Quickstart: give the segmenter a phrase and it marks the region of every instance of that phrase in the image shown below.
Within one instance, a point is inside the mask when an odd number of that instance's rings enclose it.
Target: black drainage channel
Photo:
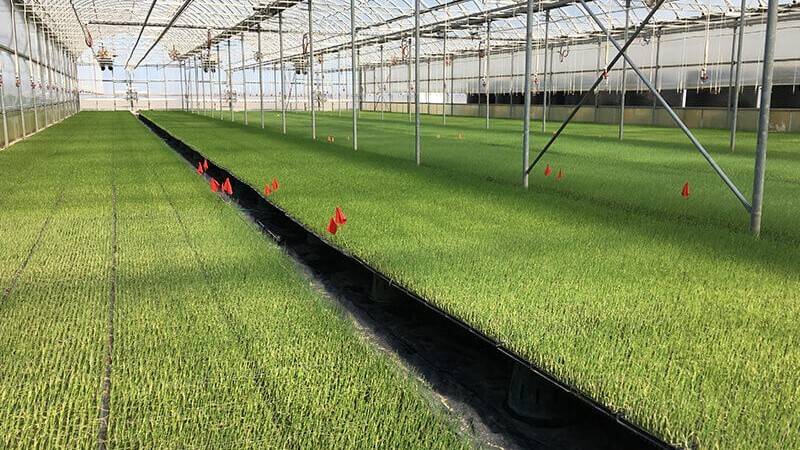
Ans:
[[[300,264],[312,279],[351,314],[373,341],[401,359],[402,363],[421,376],[441,399],[461,420],[462,424],[481,441],[492,446],[507,448],[665,449],[671,446],[539,369],[459,319],[448,314],[401,286],[393,285],[391,280],[362,261],[331,245],[264,198],[250,186],[240,181],[229,172],[208,160],[207,177],[213,177],[220,182],[230,177],[234,192],[232,199]],[[195,168],[205,157],[145,117],[139,119]]]

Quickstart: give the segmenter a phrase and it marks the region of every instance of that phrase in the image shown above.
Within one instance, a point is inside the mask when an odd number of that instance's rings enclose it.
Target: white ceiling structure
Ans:
[[[17,0],[16,4],[48,28],[76,54],[90,55],[102,45],[113,45],[118,58],[117,63],[132,68],[142,63],[162,63],[170,52],[179,58],[198,53],[232,36],[245,35],[245,58],[248,64],[254,63],[259,29],[264,63],[278,59],[278,14],[282,15],[286,59],[291,59],[303,54],[303,41],[309,27],[308,0],[255,1],[251,0]],[[421,57],[442,57],[445,33],[448,37],[447,54],[474,53],[484,44],[489,23],[492,49],[516,48],[524,43],[526,2],[513,0],[421,0]],[[414,30],[414,0],[355,0],[356,42],[361,54],[360,62],[366,65],[380,62],[379,49],[383,44],[387,62],[409,53],[403,49]],[[573,41],[596,35],[600,32],[576,0],[535,0],[534,38],[538,44],[544,39],[546,12],[550,14],[549,36],[552,41]],[[728,0],[667,0],[651,20],[650,28],[687,27],[690,23],[701,27],[709,21],[727,21],[732,25],[739,16],[739,2]],[[315,53],[328,54],[350,48],[350,0],[312,0],[312,21]],[[592,0],[590,6],[613,30],[625,27],[625,0]],[[636,26],[649,13],[649,5],[642,0],[630,0],[630,27]],[[747,15],[760,14],[766,7],[766,0],[746,0]],[[780,0],[782,14],[795,11],[799,0]],[[233,44],[239,58],[239,45]],[[91,43],[92,53],[86,51]]]

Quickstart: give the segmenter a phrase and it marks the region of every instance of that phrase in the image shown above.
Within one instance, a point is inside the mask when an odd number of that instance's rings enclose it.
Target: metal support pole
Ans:
[[[188,60],[187,71],[187,90],[189,103],[191,112],[197,114],[199,110],[198,94],[196,94],[197,89],[196,82],[197,75],[196,64],[196,56],[192,56],[191,60]]]
[[[522,179],[523,187],[528,188],[529,184],[529,176],[530,136],[531,98],[532,42],[533,18],[533,0],[527,0],[526,29],[526,35],[524,81],[524,100],[523,123],[523,146],[522,151],[523,155]]]
[[[444,125],[446,125],[447,111],[446,113],[447,95],[447,89],[446,70],[448,58],[447,52],[448,36],[449,14],[445,6],[445,25],[443,43],[442,77],[442,121]]]
[[[67,54],[67,61],[69,72],[70,89],[71,99],[71,105],[73,114],[77,112],[77,106],[76,102],[77,94],[77,84],[74,76],[72,72],[72,60],[71,55]]]
[[[421,162],[421,137],[420,98],[420,67],[419,69],[420,58],[420,0],[415,0],[415,27],[414,34],[415,54],[414,59],[415,75],[415,87],[414,91],[415,97],[415,161],[418,166]]]
[[[64,71],[66,65],[64,59],[64,48],[59,48],[58,56],[59,70],[58,74],[61,81],[61,101],[63,113],[63,117],[66,118],[68,117],[67,93],[67,84],[66,77]]]
[[[626,60],[623,58],[622,75],[620,101],[620,109],[619,124],[618,137],[621,141],[624,136],[624,121],[625,109],[627,73],[627,67]],[[630,21],[630,0],[626,0],[625,7],[625,19],[624,42],[628,41]]]
[[[59,94],[60,102],[62,114],[62,119],[67,117],[66,102],[66,98],[65,85],[66,87],[65,79],[63,71],[64,64],[63,57],[63,48],[58,48],[57,59],[60,70],[56,73],[59,78],[60,87]]]
[[[67,104],[67,95],[66,88],[67,84],[65,75],[63,71],[65,66],[64,59],[64,51],[63,47],[59,49],[59,54],[58,54],[60,70],[59,72],[59,76],[61,80],[61,101],[64,118],[68,117]]]
[[[363,100],[366,96],[365,75],[364,68],[360,66],[360,47],[357,52],[357,60],[359,65],[357,71],[358,69],[358,86],[359,94],[358,109],[359,119],[363,108]]]
[[[167,85],[167,64],[162,65],[162,70],[164,89],[164,99],[165,111],[169,111],[169,101]],[[212,98],[212,102],[213,104],[213,100]]]
[[[262,61],[263,57],[262,50],[261,33],[261,29],[260,24],[257,28],[257,35],[258,69],[259,91],[259,99],[260,121],[260,126],[263,130],[265,127],[264,105],[263,88],[263,70]]]
[[[69,71],[70,63],[69,56],[67,52],[66,48],[64,48],[64,65],[65,77],[67,85],[67,94],[68,106],[71,114],[75,112],[74,105],[74,101],[69,99],[74,99],[74,83]]]
[[[514,81],[514,74],[515,66],[514,68],[516,48],[510,52],[510,73],[509,92],[508,90],[509,96],[509,118],[513,118],[513,103]]]
[[[412,83],[411,79],[412,77],[412,73],[411,56],[410,54],[406,57],[408,58],[407,69],[407,93],[406,97],[408,122],[412,122],[411,100],[412,96],[411,95]],[[408,41],[408,50],[410,53],[411,40],[410,38]]]
[[[228,100],[230,115],[230,119],[233,123],[234,119],[234,113],[232,83],[232,69],[231,46],[231,42],[230,37],[227,41],[228,64],[227,71],[227,76]]]
[[[327,97],[325,81],[325,66],[323,57],[320,54],[320,65],[319,72],[320,82],[318,85],[319,87],[317,97],[316,97],[319,101],[318,107],[320,111],[324,111],[327,103]]]
[[[755,237],[760,237],[763,201],[764,182],[766,163],[767,144],[768,138],[773,77],[776,34],[778,17],[777,17],[779,0],[769,0],[765,34],[765,42],[762,75],[758,135],[756,151],[755,168],[751,220],[751,230]]]
[[[68,74],[70,99],[71,111],[73,114],[77,113],[77,106],[75,100],[77,96],[77,85],[74,77],[72,73],[72,60],[70,55],[65,48],[65,53],[67,68],[69,70]]]
[[[278,111],[278,107],[277,88],[278,85],[277,80],[277,63],[273,62],[271,66],[272,77],[272,81],[267,80],[267,97],[273,97],[273,103],[272,107],[268,107],[268,111]]]
[[[736,67],[734,89],[732,105],[733,109],[730,122],[730,150],[735,152],[738,113],[739,99],[739,95],[741,88],[741,77],[742,55],[744,28],[746,5],[746,0],[742,0],[740,6],[739,31],[738,37],[737,52]]]
[[[244,120],[244,124],[247,125],[248,123],[247,97],[247,84],[246,77],[245,58],[245,54],[244,33],[242,33],[241,38],[241,63],[242,69],[243,91],[243,100]]]
[[[65,112],[65,118],[70,116],[71,111],[69,99],[70,95],[70,85],[69,78],[67,72],[67,68],[66,49],[62,47],[60,52],[61,74],[63,86],[63,97]]]
[[[201,71],[200,69],[200,76],[199,80],[202,92],[202,110],[203,114],[207,114],[206,95],[206,84],[205,80],[207,72],[206,71],[207,69],[204,64]],[[148,108],[150,102],[148,93]],[[149,90],[149,83],[148,88]]]
[[[487,19],[486,30],[486,46],[485,50],[486,54],[485,73],[484,83],[485,81],[484,91],[486,98],[486,129],[488,130],[490,127],[490,99],[489,95],[490,73],[490,50],[491,46],[490,41],[490,34],[491,22]]]
[[[59,60],[60,69],[59,74],[61,80],[62,90],[62,107],[64,111],[64,118],[67,118],[69,116],[68,103],[68,85],[67,78],[65,73],[65,69],[66,65],[64,57],[64,49],[60,47],[58,56]]]
[[[654,83],[657,90],[660,84],[660,79],[661,75],[660,70],[660,59],[661,37],[661,31],[657,29],[656,34],[656,49],[655,60]],[[654,96],[652,107],[652,116],[651,120],[652,126],[656,124],[657,105],[657,101]]]
[[[549,78],[548,73],[548,58],[549,36],[550,12],[548,9],[545,13],[545,36],[543,52],[544,66],[542,84],[542,95],[543,99],[542,114],[542,133],[546,132],[547,110],[547,102]]]
[[[200,87],[199,76],[198,57],[194,55],[193,59],[194,63],[194,71],[195,75],[194,80],[195,88],[194,86],[195,98],[195,104],[200,107],[205,107],[200,102]],[[194,111],[197,113],[202,113],[202,109],[198,110],[197,106]]]
[[[182,89],[185,93],[184,97],[185,99],[185,105],[186,111],[191,112],[191,108],[192,108],[190,99],[191,93],[189,77],[190,79],[189,59],[188,57],[183,60],[182,75],[183,82]],[[116,101],[115,104],[116,107]]]
[[[337,78],[336,82],[337,88],[337,106],[338,116],[341,116],[342,107],[341,100],[341,96],[343,88],[341,80],[341,72],[342,74],[341,65],[341,52],[339,49],[337,52]]]
[[[47,93],[49,106],[55,103],[53,98],[51,102],[51,94],[50,92],[52,88],[52,64],[50,44],[47,41],[47,36],[45,33],[45,51],[46,61],[47,71],[46,69],[47,77]],[[52,121],[55,122],[56,118]],[[112,92],[113,90],[113,84],[112,86]]]
[[[478,45],[478,52],[477,56],[478,60],[478,78],[479,84],[477,89],[478,97],[478,115],[480,115],[480,107],[482,103],[480,96],[483,89],[485,95],[485,70],[483,66],[483,59],[485,52],[483,45],[485,44],[481,40]],[[488,101],[487,103],[487,109],[488,107]]]
[[[133,89],[132,79],[133,75],[133,71],[129,71],[127,75],[128,75],[127,86],[128,84],[128,91],[132,91]],[[131,94],[128,99],[129,103],[129,110],[133,112],[134,106],[134,98]],[[138,102],[138,98],[136,101]]]
[[[40,75],[39,88],[42,94],[42,98],[44,121],[45,128],[50,124],[50,115],[49,111],[50,95],[46,79],[49,71],[45,48],[47,44],[46,39],[44,47],[42,44],[42,35],[44,34],[44,30],[39,30],[41,31],[36,33],[37,45],[39,50],[40,66]],[[95,90],[96,88],[96,73],[93,68],[93,76],[95,80]]]
[[[74,95],[73,93],[74,98],[75,110],[76,113],[80,111],[80,88],[78,78],[77,66],[77,62],[73,56],[70,59],[73,77],[72,77],[74,85]]]
[[[308,25],[309,47],[309,53],[308,57],[309,63],[308,71],[309,77],[309,99],[311,114],[311,119],[312,139],[316,141],[316,114],[314,88],[314,60],[313,39],[312,0],[308,0]]]
[[[32,46],[33,39],[30,30],[30,25],[25,14],[23,14],[23,20],[24,22],[29,45],[28,46],[29,51],[28,60],[29,74],[32,91],[32,100],[34,112],[34,119],[35,131],[39,132],[39,124],[38,105],[36,91],[36,82],[34,77],[33,60],[33,51]]]
[[[593,111],[594,119],[594,123],[598,122],[599,110],[599,93],[595,91],[594,96],[594,113]],[[602,39],[598,38],[598,48],[596,70],[600,71],[604,70],[601,64],[602,46]]]
[[[731,113],[733,96],[734,78],[736,59],[736,47],[737,29],[736,22],[734,19],[732,29],[732,35],[730,59],[729,70],[728,90],[727,107],[726,111],[728,124],[730,127],[731,121]]]
[[[52,53],[53,75],[53,88],[55,92],[56,106],[59,121],[64,118],[63,101],[60,82],[60,75],[57,67],[60,65],[59,58],[59,50],[54,42]]]
[[[71,90],[72,94],[73,113],[77,113],[79,109],[79,93],[77,79],[74,69],[75,65],[73,59],[70,54],[68,59],[70,71],[70,77],[72,88]]]
[[[221,68],[221,59],[220,44],[216,43],[217,63],[218,91],[219,111],[221,121],[224,117],[223,94],[222,70]]]
[[[384,47],[383,43],[380,47],[380,56],[381,60],[380,73],[380,90],[381,120],[385,119],[384,118],[385,104],[384,94],[385,96],[384,77],[384,63],[385,65],[384,56]]]
[[[286,119],[285,90],[284,92],[285,80],[284,56],[283,33],[282,11],[278,13],[279,29],[279,50],[280,72],[280,80],[281,84],[280,87],[282,127],[283,134],[286,134],[287,130]]]
[[[80,95],[78,79],[77,68],[77,63],[71,55],[70,57],[70,64],[72,77],[73,87],[73,95],[74,109],[75,113],[79,112],[80,108]]]
[[[3,134],[3,149],[9,146],[8,127],[7,116],[5,100],[5,84],[3,78],[3,67],[2,60],[0,57],[0,113],[2,114]]]
[[[81,110],[80,97],[80,87],[78,77],[79,77],[78,72],[78,67],[77,60],[74,56],[72,59],[73,79],[75,83],[75,103],[76,113]]]
[[[43,105],[44,125],[45,127],[49,125],[48,109],[49,103],[49,98],[48,91],[45,85],[46,62],[43,62],[44,54],[41,39],[42,32],[35,32],[40,62],[39,66],[40,70],[39,75],[39,89],[41,90],[43,101]],[[96,73],[93,69],[93,75],[95,79],[95,90],[96,88]]]
[[[450,67],[450,90],[449,95],[450,115],[454,115],[454,85],[455,59],[453,55]]]
[[[272,86],[272,95],[274,99],[274,111],[279,111],[278,88],[278,64],[273,63],[272,68],[273,75]]]
[[[184,62],[179,60],[178,63],[179,81],[180,85],[181,105],[181,110],[185,112],[186,108],[184,93]]]
[[[431,103],[430,99],[431,87],[431,58],[429,57],[427,61],[427,79],[426,96],[427,114],[431,114]]]
[[[150,66],[145,65],[146,78],[145,82],[146,86],[147,102],[147,109],[151,111],[151,94],[150,87],[149,72],[148,67]]]
[[[357,127],[358,120],[357,103],[357,98],[358,94],[356,85],[357,81],[356,79],[357,61],[355,39],[356,35],[355,28],[355,0],[350,0],[350,20],[351,54],[351,78],[353,102],[352,103],[352,121],[353,149],[358,150]]]
[[[15,4],[12,0],[10,3],[12,36],[14,57],[15,73],[15,82],[18,95],[17,100],[20,112],[20,120],[23,139],[27,135],[25,121],[24,108],[22,102],[22,94],[18,50],[18,42],[16,30],[16,19]]]
[[[60,121],[63,117],[61,106],[61,99],[60,92],[58,84],[59,82],[57,68],[58,63],[57,56],[57,49],[55,43],[53,43],[52,46],[50,58],[52,71],[52,83],[51,87],[53,90],[54,97],[55,113],[57,117],[56,121]]]

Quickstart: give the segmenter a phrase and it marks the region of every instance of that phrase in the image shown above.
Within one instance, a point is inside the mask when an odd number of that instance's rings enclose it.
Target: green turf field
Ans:
[[[129,113],[81,113],[0,153],[6,191],[0,199],[0,293],[0,448],[97,448],[109,332],[113,329],[108,442],[109,448],[459,448],[473,445],[416,380],[359,335],[353,324],[310,287],[290,260],[222,197],[209,192],[207,183]]]
[[[799,136],[775,133],[770,139],[763,239],[759,242],[747,234],[747,214],[676,130],[630,126],[623,144],[616,140],[614,126],[576,124],[544,161],[555,170],[548,178],[537,168],[528,191],[521,189],[520,121],[493,120],[491,132],[482,129],[483,119],[450,118],[447,126],[436,125],[442,118],[424,117],[423,167],[413,164],[413,128],[405,116],[362,113],[359,152],[350,150],[348,112],[319,115],[318,142],[311,142],[307,115],[289,114],[289,136],[279,134],[279,116],[270,112],[266,132],[258,128],[258,113],[251,113],[249,126],[186,113],[147,112],[148,117],[258,189],[275,176],[283,187],[269,199],[339,246],[358,255],[399,282],[490,335],[532,361],[673,444],[711,448],[800,448],[796,427],[800,417],[800,350],[800,261],[798,224],[800,171]],[[724,131],[702,130],[697,133],[747,194],[752,184],[753,134],[741,133],[738,153],[727,154]],[[349,217],[347,228],[333,237],[324,232],[332,209],[341,205]],[[688,180],[693,190],[688,200],[681,197],[681,188]],[[335,144],[325,143],[326,135],[336,136]],[[545,139],[534,133],[535,144]],[[565,177],[554,180],[560,169]]]

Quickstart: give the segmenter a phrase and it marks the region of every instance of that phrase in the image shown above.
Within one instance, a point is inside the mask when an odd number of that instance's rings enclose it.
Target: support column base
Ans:
[[[555,427],[569,425],[577,420],[577,411],[572,402],[565,400],[562,390],[554,386],[532,373],[526,367],[516,364],[513,370],[508,390],[507,405],[512,412],[524,419],[542,426],[550,426]]]

